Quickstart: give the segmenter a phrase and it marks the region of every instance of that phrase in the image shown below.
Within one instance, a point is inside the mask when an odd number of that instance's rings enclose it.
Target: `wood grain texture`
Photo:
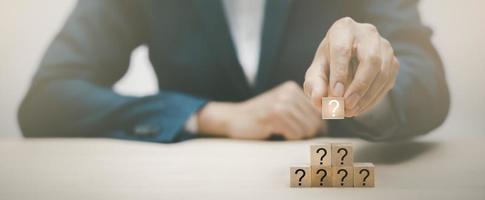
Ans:
[[[354,181],[354,187],[374,187],[375,185],[375,178],[374,180],[375,174],[375,168],[374,164],[370,163],[354,163],[354,177],[353,175]]]
[[[332,174],[331,167],[329,166],[311,166],[311,186],[314,187],[332,187]]]
[[[290,186],[293,187],[310,187],[311,185],[311,179],[312,175],[311,172],[311,168],[308,166],[298,166],[294,167],[291,167],[290,170]]]
[[[353,166],[353,154],[354,156],[353,149],[353,144],[351,143],[333,143],[331,144],[332,152],[332,166],[346,166],[350,167]]]
[[[311,145],[310,148],[310,155],[311,165],[314,166],[331,166],[331,164],[332,158],[331,160],[332,155],[331,148],[331,144],[329,143],[324,143],[326,144]]]

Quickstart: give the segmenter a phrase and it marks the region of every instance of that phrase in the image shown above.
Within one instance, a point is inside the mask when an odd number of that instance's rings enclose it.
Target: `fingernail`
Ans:
[[[338,82],[335,85],[333,93],[334,96],[338,97],[342,97],[344,93],[344,85],[342,83]]]
[[[351,93],[353,94],[349,95],[345,101],[347,103],[346,107],[350,108],[348,109],[352,109],[356,106],[360,99],[360,95],[356,93]]]

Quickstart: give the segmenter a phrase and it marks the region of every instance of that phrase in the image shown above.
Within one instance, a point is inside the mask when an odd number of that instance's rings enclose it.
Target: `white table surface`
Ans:
[[[338,139],[330,138],[291,142],[244,141],[221,139],[198,139],[175,144],[163,144],[127,141],[110,139],[88,139],[84,138],[64,139],[59,138],[43,139],[14,139],[0,140],[0,199],[164,199],[461,199],[485,199],[485,137],[479,134],[458,134],[441,137],[439,132],[413,141],[397,143],[370,143],[355,139]],[[309,164],[309,145],[323,142],[352,142],[354,146],[354,160],[362,162],[373,162],[376,166],[376,188],[289,188],[289,166],[297,164]]]

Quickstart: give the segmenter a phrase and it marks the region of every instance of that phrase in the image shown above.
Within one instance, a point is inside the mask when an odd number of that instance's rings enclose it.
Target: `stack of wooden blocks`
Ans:
[[[310,149],[311,161],[311,166],[291,167],[290,170],[290,186],[293,187],[368,187],[374,187],[374,165],[371,163],[353,163],[353,151],[352,144],[348,143],[335,143],[329,144],[312,145]]]

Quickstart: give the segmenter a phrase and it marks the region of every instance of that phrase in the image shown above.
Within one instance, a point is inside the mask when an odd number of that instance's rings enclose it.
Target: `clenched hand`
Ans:
[[[269,138],[271,134],[281,135],[290,140],[309,138],[313,137],[319,130],[324,130],[325,122],[321,120],[319,112],[310,102],[296,82],[288,81],[260,95],[241,103],[210,102],[199,112],[198,117],[199,130],[201,134],[227,137],[241,139],[264,139]]]

